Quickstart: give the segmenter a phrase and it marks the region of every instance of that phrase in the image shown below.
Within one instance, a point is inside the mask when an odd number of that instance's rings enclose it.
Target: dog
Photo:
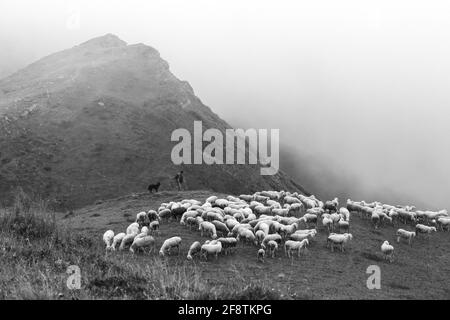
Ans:
[[[160,182],[156,183],[158,184],[150,184],[148,187],[148,191],[151,193],[153,193],[153,190],[155,190],[155,193],[159,191],[158,190],[160,186]]]

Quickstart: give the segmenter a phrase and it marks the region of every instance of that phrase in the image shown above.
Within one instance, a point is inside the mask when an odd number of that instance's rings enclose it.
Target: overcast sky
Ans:
[[[450,5],[448,1],[345,1],[266,1],[162,0],[122,1],[0,0],[0,77],[44,56],[107,33],[113,33],[129,43],[143,42],[156,48],[170,64],[172,72],[181,79],[189,81],[200,98],[233,126],[259,128],[280,128],[281,142],[289,147],[296,160],[289,162],[289,170],[299,178],[310,182],[317,193],[328,196],[334,194],[367,200],[392,200],[393,194],[403,194],[412,203],[427,203],[431,208],[450,207],[450,87]]]

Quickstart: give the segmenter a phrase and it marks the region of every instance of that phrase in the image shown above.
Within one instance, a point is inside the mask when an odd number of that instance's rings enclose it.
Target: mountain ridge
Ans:
[[[142,191],[148,183],[161,181],[163,190],[176,188],[171,178],[181,168],[185,169],[188,187],[192,189],[206,189],[234,194],[261,190],[267,188],[305,191],[281,171],[276,176],[259,176],[259,165],[228,165],[224,166],[190,165],[174,166],[170,159],[171,143],[171,132],[178,128],[186,128],[192,132],[193,121],[202,121],[204,128],[216,128],[223,131],[232,127],[199,100],[189,82],[180,80],[170,72],[169,65],[154,48],[141,44],[128,44],[114,35],[109,34],[86,41],[78,46],[52,54],[37,61],[0,81],[0,198],[6,201],[16,186],[46,197],[55,197],[62,207],[77,207],[91,203],[98,199],[119,196],[126,193]]]

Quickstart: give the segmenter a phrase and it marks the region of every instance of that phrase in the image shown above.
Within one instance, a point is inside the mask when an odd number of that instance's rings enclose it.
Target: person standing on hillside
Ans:
[[[181,172],[177,173],[175,177],[174,177],[176,181],[178,189],[178,191],[181,191],[182,189],[182,185],[184,190],[184,180],[183,171],[179,171]]]

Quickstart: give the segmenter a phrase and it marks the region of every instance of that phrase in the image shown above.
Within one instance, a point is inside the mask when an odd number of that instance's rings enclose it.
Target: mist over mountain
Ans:
[[[170,156],[174,142],[170,141],[172,131],[178,128],[185,128],[192,131],[194,121],[202,121],[204,128],[216,128],[222,131],[231,127],[201,102],[187,82],[178,80],[170,71],[168,63],[161,58],[158,50],[143,44],[129,45],[114,35],[108,34],[46,57],[0,81],[0,195],[5,202],[16,186],[46,197],[54,197],[65,206],[79,206],[99,199],[116,196],[131,192],[144,192],[148,184],[161,181],[163,190],[176,188],[173,177],[177,171],[184,168],[188,189],[208,189],[236,194],[266,189],[281,189],[298,190],[303,189],[282,172],[272,176],[260,176],[259,165],[184,165],[180,167],[173,165]]]

